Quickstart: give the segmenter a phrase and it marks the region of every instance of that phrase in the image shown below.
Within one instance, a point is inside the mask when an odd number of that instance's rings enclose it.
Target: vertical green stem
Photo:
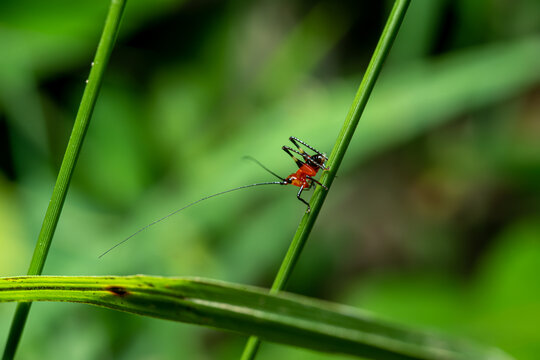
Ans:
[[[66,196],[68,188],[82,145],[97,98],[103,75],[117,36],[126,0],[112,0],[109,9],[102,34],[82,98],[73,128],[46,213],[27,275],[41,275],[52,240]],[[31,303],[19,303],[16,309],[3,355],[3,360],[13,359],[18,345],[31,307]]]
[[[399,29],[411,0],[396,0],[359,88],[328,161],[329,170],[322,175],[321,182],[329,188],[332,183],[342,161],[353,135],[385,60],[396,37]],[[296,233],[287,252],[272,286],[271,293],[275,293],[285,288],[287,283],[316,220],[318,214],[328,193],[318,186],[311,200],[311,212],[305,214],[300,223]],[[246,360],[254,359],[260,345],[260,339],[251,336],[244,349],[241,359]]]

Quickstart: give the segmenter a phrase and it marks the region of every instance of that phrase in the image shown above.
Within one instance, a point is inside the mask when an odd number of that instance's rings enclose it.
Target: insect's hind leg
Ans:
[[[323,170],[330,170],[323,163],[328,160],[327,156],[308,144],[299,139],[292,136],[288,138],[298,149],[297,153],[301,155],[304,158],[305,162],[313,166],[315,166]],[[312,156],[305,152],[302,148],[298,143],[302,144],[317,154],[319,158],[324,159],[321,164],[317,161],[313,161],[313,157],[316,157],[316,155]]]
[[[313,147],[301,140],[293,136],[292,135],[289,139],[299,150],[299,152],[303,154],[305,152],[298,143],[299,143],[305,146],[319,155],[324,156],[326,156],[325,155]]]
[[[309,212],[311,211],[311,207],[310,207],[309,203],[302,198],[301,199],[301,195],[304,189],[304,186],[301,186],[300,189],[297,194],[297,198],[307,206],[307,208],[306,212],[310,213]]]
[[[304,155],[293,149],[287,146],[282,146],[282,150],[284,150],[287,154],[291,156],[291,157],[299,168],[303,166],[304,164],[304,162],[299,159],[295,156],[294,157],[293,152],[298,154],[304,157]],[[306,154],[305,154],[306,156],[308,155]]]

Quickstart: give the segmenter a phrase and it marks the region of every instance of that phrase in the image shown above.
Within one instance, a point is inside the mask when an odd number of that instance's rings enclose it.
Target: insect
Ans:
[[[308,190],[312,187],[313,183],[318,184],[326,190],[329,189],[314,178],[318,172],[319,169],[328,170],[325,164],[328,159],[326,155],[320,152],[311,146],[295,137],[291,136],[289,139],[295,146],[298,150],[292,148],[284,145],[282,148],[295,162],[299,169],[294,173],[282,180],[284,185],[291,184],[300,188],[297,194],[297,198],[305,204],[307,205],[307,212],[311,211],[309,203],[302,198],[301,195],[304,190]],[[305,146],[314,152],[314,155],[310,155],[305,151],[302,148],[299,143]],[[300,155],[304,161],[299,159],[293,155],[293,152]]]
[[[265,170],[279,179],[281,181],[266,182],[256,183],[242,186],[216,193],[202,198],[180,208],[159,219],[154,221],[140,229],[131,235],[113,246],[99,256],[100,258],[141,232],[183,210],[205,200],[234,191],[247,188],[264,185],[293,185],[300,188],[297,194],[297,198],[307,206],[306,212],[310,213],[311,209],[309,203],[301,197],[303,191],[308,190],[312,187],[314,183],[328,190],[328,188],[314,178],[320,169],[325,170],[330,170],[325,165],[328,158],[325,154],[320,152],[313,147],[295,137],[290,136],[289,139],[294,145],[296,149],[286,146],[281,147],[295,162],[298,167],[297,171],[284,178],[278,175],[269,169],[257,160],[249,156],[243,157],[255,162]],[[300,146],[301,143],[316,154],[310,155]],[[300,159],[292,153],[300,155]]]

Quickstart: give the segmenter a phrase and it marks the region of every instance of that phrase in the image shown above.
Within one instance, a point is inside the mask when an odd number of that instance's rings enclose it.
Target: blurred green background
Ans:
[[[393,2],[389,1],[214,1],[130,0],[44,272],[53,275],[151,274],[169,276],[198,276],[269,287],[305,208],[290,187],[259,187],[232,193],[203,203],[149,229],[98,261],[97,255],[144,225],[200,197],[245,184],[274,179],[242,156],[250,154],[284,177],[295,170],[293,162],[280,148],[292,134],[327,153],[331,150]],[[372,310],[390,321],[469,338],[499,347],[521,360],[540,357],[540,2],[536,0],[413,0],[405,21],[288,289],[294,292]],[[3,0],[0,4],[0,276],[22,275],[26,273],[108,8],[108,1]],[[40,303],[33,306],[18,355],[20,359],[237,359],[246,340],[243,336],[73,304]],[[346,358],[264,343],[258,359],[335,359]],[[3,303],[0,307],[0,337],[3,347],[15,305]]]

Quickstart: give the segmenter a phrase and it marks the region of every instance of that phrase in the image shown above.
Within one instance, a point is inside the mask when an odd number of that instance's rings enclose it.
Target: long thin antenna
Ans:
[[[128,241],[128,240],[150,227],[172,216],[183,210],[192,206],[202,201],[237,190],[263,185],[269,185],[274,184],[285,185],[288,183],[284,183],[282,178],[283,181],[279,181],[258,183],[251,184],[238,187],[217,193],[204,197],[185,206],[157,220],[156,220],[145,226],[123,240],[113,246],[99,256],[98,258],[102,257],[117,247]]]
[[[269,169],[264,165],[256,159],[250,156],[244,156],[243,159],[251,160],[252,161],[256,163],[265,170],[276,177],[282,181],[285,181],[285,179],[281,177]]]

